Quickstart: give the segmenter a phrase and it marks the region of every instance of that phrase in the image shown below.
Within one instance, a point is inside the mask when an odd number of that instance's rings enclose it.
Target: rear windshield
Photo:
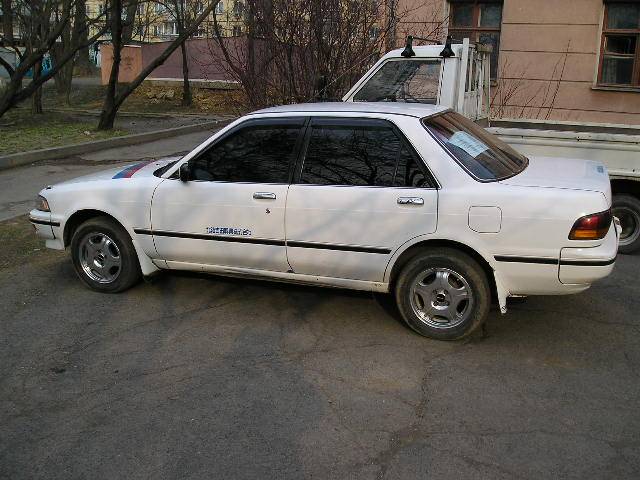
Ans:
[[[516,151],[497,137],[491,134],[467,118],[455,112],[446,112],[422,120],[423,124],[431,135],[439,142],[464,169],[476,179],[484,182],[501,180],[516,175],[525,169],[528,164],[528,159]]]

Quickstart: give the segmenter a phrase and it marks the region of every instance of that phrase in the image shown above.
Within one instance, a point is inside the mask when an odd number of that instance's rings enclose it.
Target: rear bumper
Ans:
[[[616,218],[613,225],[600,245],[592,247],[569,247],[561,249],[558,257],[552,258],[505,256],[495,256],[496,263],[494,267],[510,295],[557,295],[577,293],[585,290],[590,287],[592,283],[609,275],[614,268],[618,245],[618,240],[621,229]]]
[[[558,278],[562,284],[590,284],[609,275],[613,271],[617,253],[619,237],[621,229],[618,219],[614,218],[613,224],[601,245],[589,248],[565,248],[561,249],[559,263]]]

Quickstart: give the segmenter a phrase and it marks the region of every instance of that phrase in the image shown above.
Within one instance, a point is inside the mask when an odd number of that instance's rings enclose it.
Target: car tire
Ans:
[[[618,249],[619,253],[627,254],[632,253],[640,249],[640,199],[634,196],[626,194],[613,195],[612,210],[612,214],[619,218],[623,230],[620,236]]]
[[[457,340],[469,335],[485,321],[489,311],[491,300],[491,292],[487,276],[479,264],[467,254],[451,248],[436,248],[418,254],[411,258],[402,269],[395,285],[396,301],[401,314],[407,325],[421,335],[438,340]]]
[[[115,293],[123,291],[131,287],[141,279],[141,271],[137,255],[129,234],[120,224],[107,217],[96,217],[86,221],[79,226],[73,234],[71,242],[71,254],[74,267],[81,281],[90,288],[97,291],[107,293]]]

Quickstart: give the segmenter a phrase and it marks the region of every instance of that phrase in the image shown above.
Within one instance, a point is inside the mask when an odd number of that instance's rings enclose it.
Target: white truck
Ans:
[[[619,250],[622,254],[640,250],[640,126],[525,120],[490,120],[490,47],[471,43],[466,39],[460,44],[412,46],[413,37],[408,37],[406,47],[388,52],[344,95],[343,102],[376,102],[380,101],[435,104],[448,107],[481,124],[526,156],[556,157],[560,163],[565,159],[575,158],[597,160],[606,165],[610,178],[613,195],[613,214],[620,219],[622,226]]]

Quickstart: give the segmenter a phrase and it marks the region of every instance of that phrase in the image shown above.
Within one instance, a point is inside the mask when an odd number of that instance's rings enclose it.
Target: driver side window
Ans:
[[[303,121],[295,119],[289,122],[285,121],[276,123],[254,122],[237,130],[199,154],[195,159],[190,161],[192,180],[207,181],[262,183],[288,183],[292,163],[294,159],[297,141],[300,135]]]

